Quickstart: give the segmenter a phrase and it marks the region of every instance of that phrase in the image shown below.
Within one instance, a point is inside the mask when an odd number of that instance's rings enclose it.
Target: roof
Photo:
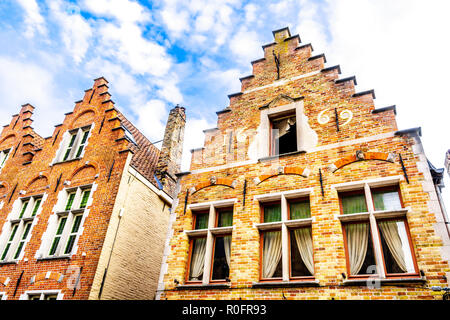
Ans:
[[[158,187],[158,183],[155,178],[155,173],[160,154],[160,150],[156,147],[133,125],[121,112],[116,109],[118,113],[118,117],[120,120],[122,125],[133,137],[133,139],[130,139],[129,148],[133,153],[131,161],[131,166],[156,186]]]

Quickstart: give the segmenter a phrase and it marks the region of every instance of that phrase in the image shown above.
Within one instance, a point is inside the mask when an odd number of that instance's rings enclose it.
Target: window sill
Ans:
[[[346,214],[338,215],[337,217],[340,221],[344,222],[359,221],[368,221],[370,216],[371,215],[367,212],[368,213],[358,213]]]
[[[368,282],[372,285],[378,282],[382,285],[394,285],[398,284],[419,283],[423,283],[423,285],[426,281],[426,278],[422,277],[406,277],[402,278],[383,278],[385,279],[375,278],[354,279],[344,280],[342,284],[342,285],[347,286],[363,286],[361,285],[367,286]]]
[[[305,153],[307,152],[303,150],[299,151],[295,151],[287,153],[276,155],[269,156],[261,158],[258,159],[258,162],[266,161],[276,159],[283,157],[300,154]]]
[[[401,209],[390,211],[387,210],[383,211],[376,211],[372,214],[378,219],[383,218],[394,218],[405,217],[408,211],[409,211],[407,208],[403,208]]]
[[[7,261],[0,261],[0,265],[17,265],[18,263],[18,261],[16,260],[9,260]]]
[[[71,259],[71,255],[59,255],[61,256],[45,257],[37,258],[37,261],[41,261],[56,260],[69,260]]]
[[[227,289],[231,287],[231,284],[229,283],[220,283],[214,284],[207,284],[206,285],[200,284],[191,284],[179,285],[175,288],[178,290],[200,290],[219,289]]]
[[[266,288],[287,287],[319,287],[320,285],[318,280],[306,280],[304,281],[295,281],[267,282],[255,282],[252,284],[252,288]]]

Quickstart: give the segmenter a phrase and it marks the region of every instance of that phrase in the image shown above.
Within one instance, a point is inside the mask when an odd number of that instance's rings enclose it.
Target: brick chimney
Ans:
[[[172,197],[175,196],[176,178],[175,174],[180,172],[183,147],[185,123],[186,119],[185,108],[177,105],[170,111],[167,122],[159,158],[156,170],[156,176],[160,181],[165,191],[169,193]]]

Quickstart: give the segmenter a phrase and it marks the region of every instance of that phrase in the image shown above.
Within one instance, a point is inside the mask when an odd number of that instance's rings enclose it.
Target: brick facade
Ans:
[[[160,152],[115,107],[108,89],[108,82],[103,77],[95,80],[92,88],[85,91],[83,99],[76,102],[73,111],[66,114],[63,123],[56,125],[51,137],[41,138],[31,127],[34,107],[28,104],[21,107],[19,115],[14,115],[9,125],[5,126],[0,136],[0,150],[10,150],[0,174],[0,249],[3,253],[21,205],[29,197],[42,195],[40,208],[34,216],[20,256],[0,261],[0,283],[0,291],[7,300],[28,298],[26,292],[55,291],[62,299],[99,299],[99,294],[92,294],[94,279],[97,285],[94,289],[98,291],[104,272],[105,263],[99,266],[99,258],[111,256],[113,237],[117,230],[121,241],[126,241],[126,232],[134,232],[132,225],[136,219],[151,220],[147,225],[149,232],[133,234],[128,240],[128,245],[143,246],[151,242],[155,232],[159,234],[167,225],[171,199],[165,189],[158,188],[155,178],[156,167]],[[57,231],[57,221],[67,214],[67,225],[71,215],[63,212],[66,190],[87,187],[91,189],[79,226],[71,229],[78,234],[70,254],[50,255],[49,248]],[[163,245],[156,242],[151,256],[139,256],[140,265],[129,264],[124,269],[114,264],[124,263],[111,258],[110,271],[102,285],[112,289],[117,278],[134,279],[141,271],[138,267],[146,266],[153,282],[147,290],[138,292],[129,291],[115,292],[111,289],[106,290],[107,298],[136,299],[150,299],[153,295],[159,273],[160,262],[151,261],[162,255]],[[118,204],[116,200],[126,198],[124,192],[136,192],[133,205],[145,208],[141,213],[142,217],[134,217],[123,203]],[[131,170],[140,176],[141,185],[138,191],[126,187],[130,180]],[[86,145],[71,158],[66,159],[65,149],[72,144],[76,146]],[[85,137],[81,136],[70,142],[72,130],[89,127]],[[117,217],[120,211],[123,216],[123,229],[117,228]],[[12,244],[18,245],[17,234]],[[81,210],[73,212],[74,218]],[[117,250],[123,250],[119,242]],[[153,199],[152,203],[146,201]]]
[[[356,77],[339,79],[340,66],[325,67],[325,55],[313,56],[311,44],[301,44],[299,36],[291,36],[288,28],[274,31],[274,42],[263,46],[264,58],[252,62],[253,74],[240,79],[242,83],[241,92],[229,95],[230,105],[218,113],[217,128],[205,130],[205,143],[203,148],[192,150],[191,172],[179,174],[180,189],[162,269],[163,274],[157,295],[159,299],[435,299],[441,296],[430,289],[434,285],[446,285],[449,278],[450,243],[428,164],[420,142],[420,128],[398,131],[395,107],[374,109],[374,90],[359,93],[355,92]],[[371,288],[367,278],[357,280],[349,278],[343,230],[345,219],[341,217],[339,194],[345,189],[360,189],[367,185],[383,186],[388,182],[399,188],[416,264],[415,274],[407,277],[375,277],[379,287]],[[264,231],[261,221],[261,199],[280,198],[296,192],[309,198],[311,217],[310,224],[312,231],[314,278],[307,281],[295,281],[285,278],[275,281],[261,281],[261,235]],[[193,225],[195,213],[198,208],[208,208],[227,200],[233,207],[233,222],[228,281],[214,282],[209,279],[189,283],[190,241],[200,235],[213,239],[219,231],[195,231]],[[297,117],[297,151],[277,156],[270,149],[270,131],[271,115],[289,112]],[[211,255],[206,246],[204,270],[209,273]],[[286,268],[288,250],[283,247],[282,261]],[[385,273],[377,262],[378,274]]]

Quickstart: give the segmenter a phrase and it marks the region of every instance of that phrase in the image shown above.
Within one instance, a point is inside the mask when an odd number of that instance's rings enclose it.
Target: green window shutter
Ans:
[[[70,142],[66,150],[66,152],[64,156],[63,161],[66,161],[68,158],[72,149],[74,143],[76,138],[76,134],[72,134]]]
[[[22,218],[26,210],[29,203],[29,200],[27,200],[27,201],[23,203],[21,211],[19,217],[19,219]]]
[[[64,229],[65,224],[67,220],[67,217],[62,217],[60,220],[57,231],[55,236],[50,250],[49,255],[54,255],[58,246],[59,242],[61,238],[62,233]]]
[[[77,151],[76,158],[78,158],[80,157],[82,152],[84,149],[85,144],[88,136],[89,135],[89,131],[85,131],[83,134],[82,140]]]

